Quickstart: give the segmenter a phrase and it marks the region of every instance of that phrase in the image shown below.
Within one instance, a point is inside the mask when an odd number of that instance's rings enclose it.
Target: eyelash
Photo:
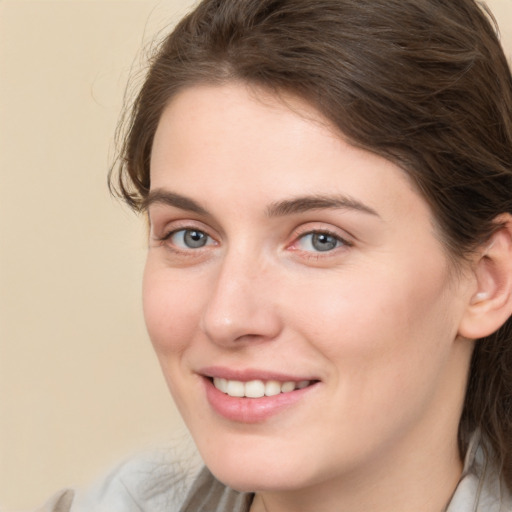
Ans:
[[[172,238],[175,234],[182,232],[195,232],[204,234],[207,238],[211,240],[216,240],[209,235],[205,230],[195,227],[191,226],[184,226],[172,230],[160,237],[156,237],[156,240],[163,245]],[[168,248],[173,251],[181,253],[187,253],[190,251],[195,251],[198,250],[193,248],[183,249],[179,248],[173,245],[173,246],[168,245]],[[203,247],[197,248],[199,249]]]
[[[352,247],[353,243],[342,237],[339,234],[327,229],[309,229],[297,233],[293,235],[293,242],[286,247],[301,253],[308,259],[317,259],[330,256],[336,249]],[[194,248],[190,247],[185,249],[172,244],[165,244],[176,234],[182,232],[184,233],[193,231],[204,234],[210,241],[215,239],[208,234],[205,230],[192,226],[183,226],[172,230],[159,237],[155,237],[158,242],[163,245],[167,245],[167,248],[175,253],[184,254],[189,254],[193,252],[198,252],[205,247],[212,245],[207,242],[204,246]],[[309,236],[313,237],[316,235],[325,235],[334,239],[338,245],[330,249],[323,251],[319,250],[315,251],[304,250],[295,246]]]
[[[325,235],[334,239],[339,245],[331,249],[323,251],[320,250],[312,251],[305,250],[298,247],[293,249],[298,252],[300,252],[308,258],[313,259],[317,259],[332,256],[336,249],[340,249],[352,247],[353,243],[342,237],[337,233],[328,229],[308,229],[297,233],[294,237],[294,241],[288,247],[292,248],[297,245],[307,237],[310,236],[314,237],[316,235]]]

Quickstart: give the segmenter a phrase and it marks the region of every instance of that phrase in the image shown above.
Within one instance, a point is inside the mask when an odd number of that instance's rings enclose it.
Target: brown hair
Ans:
[[[163,108],[178,91],[190,85],[238,80],[280,92],[290,92],[307,100],[336,125],[350,142],[392,160],[406,171],[430,205],[448,253],[458,260],[486,240],[497,227],[494,220],[499,213],[512,211],[512,79],[489,12],[471,0],[203,0],[162,43],[151,62],[147,77],[133,106],[117,169],[118,173],[111,184],[133,208],[140,209],[150,186],[150,158],[153,139]],[[490,445],[508,485],[512,488],[512,322],[510,318],[498,332],[477,343],[472,360],[467,393],[459,431],[461,449],[470,432],[479,428]]]

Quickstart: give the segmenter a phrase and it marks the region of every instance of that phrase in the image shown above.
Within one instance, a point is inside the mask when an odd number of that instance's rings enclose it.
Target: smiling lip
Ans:
[[[252,370],[240,371],[217,367],[203,368],[199,373],[203,379],[207,399],[210,405],[216,413],[229,420],[244,423],[259,423],[301,401],[318,383],[318,379],[307,377],[300,377],[264,371]],[[213,378],[244,383],[253,381],[276,382],[281,384],[294,382],[301,383],[301,387],[285,392],[279,392],[271,396],[262,396],[255,398],[231,396],[220,390],[213,383]]]

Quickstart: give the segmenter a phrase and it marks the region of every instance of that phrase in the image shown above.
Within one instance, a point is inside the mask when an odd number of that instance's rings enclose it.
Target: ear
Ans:
[[[459,335],[469,339],[477,339],[485,337],[493,333],[501,327],[512,314],[512,214],[502,214],[495,219],[495,224],[499,227],[490,238],[479,250],[472,270],[476,281],[476,289],[471,296],[464,315],[459,326]]]

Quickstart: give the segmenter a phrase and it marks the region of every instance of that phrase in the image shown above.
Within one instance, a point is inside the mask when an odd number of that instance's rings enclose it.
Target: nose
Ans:
[[[212,279],[211,290],[201,318],[201,328],[208,338],[214,343],[225,346],[237,347],[241,346],[241,342],[270,341],[278,336],[282,328],[282,322],[276,302],[275,280],[267,265],[255,258],[243,256],[239,253],[226,256],[217,273]]]

